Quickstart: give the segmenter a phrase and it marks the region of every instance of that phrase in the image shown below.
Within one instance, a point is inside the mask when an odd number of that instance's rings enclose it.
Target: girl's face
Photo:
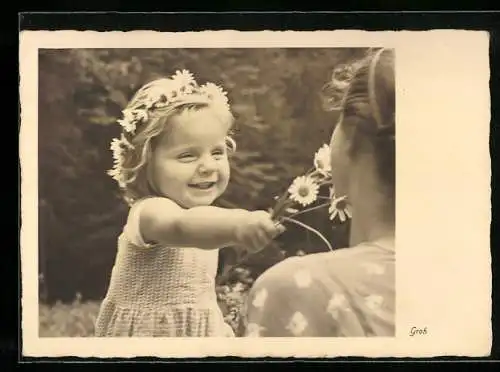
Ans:
[[[224,192],[229,182],[230,170],[225,139],[227,135],[228,125],[215,116],[210,109],[203,108],[198,110],[184,112],[171,118],[169,124],[169,129],[161,135],[152,156],[152,181],[157,191],[186,208],[209,205]]]

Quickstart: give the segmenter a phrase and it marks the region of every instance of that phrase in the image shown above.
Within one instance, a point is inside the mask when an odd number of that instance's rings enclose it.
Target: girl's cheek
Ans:
[[[229,178],[230,172],[230,163],[228,157],[226,156],[223,162],[223,167],[225,171]]]

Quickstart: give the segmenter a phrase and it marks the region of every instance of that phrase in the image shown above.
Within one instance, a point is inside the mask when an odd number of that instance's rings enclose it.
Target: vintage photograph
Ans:
[[[356,48],[78,49],[40,49],[38,53],[39,281],[39,337],[391,337],[395,336],[395,80],[393,48]]]
[[[155,357],[162,358],[209,357],[282,358],[485,356],[490,352],[492,339],[490,225],[491,221],[489,135],[490,115],[488,33],[453,30],[381,32],[352,31],[276,32],[213,31],[173,33],[147,31],[105,32],[64,30],[23,32],[20,36],[20,68],[21,268],[22,272],[21,325],[23,357]]]

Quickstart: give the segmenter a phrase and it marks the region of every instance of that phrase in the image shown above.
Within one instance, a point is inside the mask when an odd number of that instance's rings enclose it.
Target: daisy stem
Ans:
[[[307,172],[309,178],[313,178],[317,176],[321,176],[321,175],[317,170],[313,169],[311,170],[309,170],[308,173]]]
[[[305,174],[307,175],[311,173],[311,172],[315,173],[313,172],[317,169],[315,167],[311,167]]]
[[[298,225],[315,234],[326,244],[330,251],[334,251],[331,245],[325,237],[319,232],[313,228],[303,223],[292,218],[286,217],[282,217],[282,220],[284,220]]]
[[[319,185],[320,187],[325,185],[332,184],[332,181],[329,179],[325,179],[319,183]]]
[[[315,210],[320,209],[329,205],[331,204],[329,203],[322,203],[324,204],[317,205],[317,206],[302,210],[293,214],[289,216],[291,218],[301,214]]]
[[[289,203],[290,204],[294,204],[292,203],[294,202],[287,198],[287,193],[284,193],[280,198],[274,208],[272,212],[271,218],[273,219],[277,218],[281,215],[282,211],[286,209]]]

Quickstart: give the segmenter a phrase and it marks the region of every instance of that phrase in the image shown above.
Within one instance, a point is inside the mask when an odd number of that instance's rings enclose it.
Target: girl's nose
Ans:
[[[208,156],[203,159],[199,167],[199,171],[204,174],[213,172],[217,169],[217,165],[215,160],[212,156]]]

